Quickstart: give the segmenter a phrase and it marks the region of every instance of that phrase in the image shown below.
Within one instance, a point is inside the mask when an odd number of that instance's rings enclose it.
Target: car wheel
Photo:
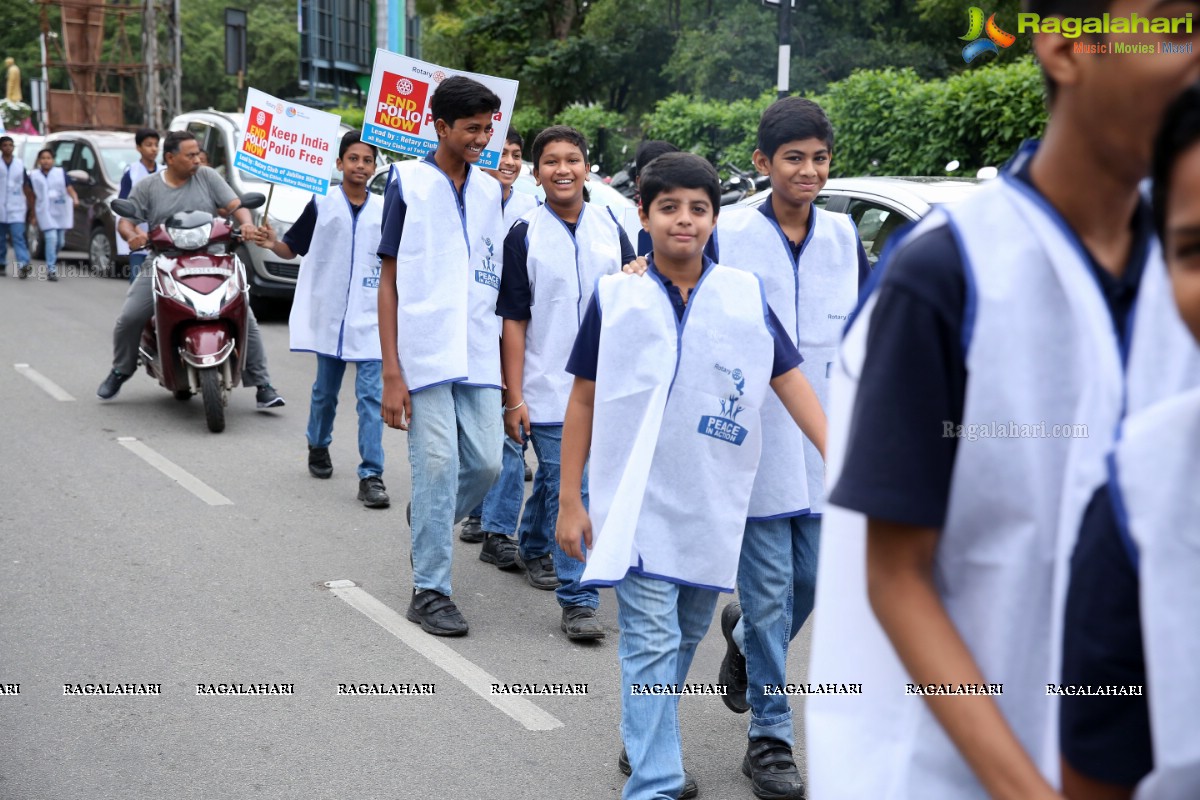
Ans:
[[[113,277],[115,273],[115,249],[111,240],[103,228],[93,228],[89,242],[88,251],[89,261],[92,271],[103,277]]]
[[[26,242],[30,255],[31,260],[43,258],[43,242],[40,229],[35,221],[26,225]]]

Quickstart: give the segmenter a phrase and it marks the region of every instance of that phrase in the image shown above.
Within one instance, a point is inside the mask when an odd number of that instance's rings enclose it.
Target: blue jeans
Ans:
[[[147,253],[134,253],[129,255],[129,282],[132,283],[138,275],[141,267],[147,257]]]
[[[532,427],[530,438],[538,461],[531,494],[525,509],[518,534],[520,556],[526,561],[547,554],[552,554],[556,573],[561,585],[555,591],[560,607],[583,606],[595,609],[599,604],[598,588],[579,586],[585,563],[566,555],[556,541],[555,530],[558,512],[561,477],[561,464],[562,426],[539,425]],[[582,498],[586,509],[588,504],[587,471],[585,467],[582,483]]]
[[[7,264],[7,238],[11,234],[15,259],[15,265],[19,267],[28,264],[30,260],[30,255],[25,237],[26,233],[26,226],[24,222],[13,222],[9,223],[0,223],[0,263]]]
[[[382,444],[383,422],[381,413],[382,382],[380,361],[356,361],[355,395],[357,400],[358,426],[358,448],[362,460],[358,468],[358,477],[382,476],[384,464],[384,453]],[[307,434],[308,444],[313,447],[328,447],[331,442],[338,397],[348,362],[329,356],[317,354],[317,376],[312,388]]]
[[[615,586],[620,636],[618,652],[621,669],[621,735],[633,770],[621,796],[627,800],[657,800],[677,797],[684,784],[677,695],[633,695],[631,686],[650,684],[684,684],[697,646],[710,625],[718,597],[717,591],[672,583],[630,572]]]
[[[788,648],[813,609],[820,536],[820,517],[804,516],[747,522],[740,557],[737,581],[743,616],[734,631],[734,637],[746,659],[748,682],[747,696],[751,709],[749,739],[773,738],[794,746],[794,734],[791,710],[786,693],[767,695],[763,687],[786,685],[786,661]]]
[[[500,474],[504,432],[500,413],[501,394],[498,388],[470,386],[459,383],[448,383],[426,388],[411,395],[412,417],[407,439],[412,476],[412,553],[414,586],[417,592],[432,589],[446,595],[451,595],[451,569],[453,546],[453,526],[481,501]]]
[[[491,533],[500,533],[510,537],[516,535],[524,493],[524,444],[519,444],[506,434],[504,438],[501,473],[479,507],[468,515],[481,517],[481,527],[483,531]]]
[[[52,273],[56,271],[58,253],[63,249],[65,242],[65,230],[61,229],[43,230],[45,247],[45,259],[47,264],[48,272]]]

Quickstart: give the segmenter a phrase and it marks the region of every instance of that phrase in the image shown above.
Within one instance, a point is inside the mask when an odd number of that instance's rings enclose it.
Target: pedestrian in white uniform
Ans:
[[[74,227],[74,211],[79,202],[77,194],[64,170],[55,166],[53,152],[43,148],[37,155],[37,170],[30,174],[30,181],[36,200],[36,218],[44,237],[47,268],[47,281],[57,281],[57,257],[65,243],[65,232]],[[19,274],[23,278],[28,275],[29,269],[27,265]]]
[[[26,239],[26,223],[32,221],[36,202],[23,161],[14,154],[14,142],[11,136],[0,136],[0,207],[0,276],[7,275],[7,240],[11,235],[17,273],[23,277],[27,276],[30,257]]]
[[[123,199],[127,198],[134,187],[148,176],[156,173],[158,167],[157,160],[159,148],[159,136],[157,131],[146,127],[135,132],[135,145],[139,154],[139,160],[128,166],[123,173],[117,197]],[[131,253],[128,243],[123,237],[117,236],[117,254],[129,256],[129,279],[131,283],[136,279],[142,265],[146,259],[149,251],[144,249]],[[136,225],[142,233],[148,230],[144,222]]]

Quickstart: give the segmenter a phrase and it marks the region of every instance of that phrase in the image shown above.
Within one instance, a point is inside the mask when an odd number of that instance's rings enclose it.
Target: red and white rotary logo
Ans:
[[[399,95],[406,96],[412,93],[415,87],[412,81],[406,78],[400,78],[396,84],[396,88]]]
[[[443,81],[446,76],[444,72],[439,70],[433,73],[432,77],[435,83],[439,83]]]
[[[256,120],[257,125],[261,126],[265,124],[266,117],[265,113],[260,109],[257,113]]]

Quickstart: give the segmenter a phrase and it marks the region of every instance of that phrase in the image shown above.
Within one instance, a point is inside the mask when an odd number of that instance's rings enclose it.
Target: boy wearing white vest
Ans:
[[[26,222],[32,219],[36,202],[23,161],[14,155],[14,142],[11,136],[0,136],[0,193],[0,248],[0,276],[7,275],[7,239],[11,234],[17,272],[23,277],[27,275],[30,256],[26,239]]]
[[[738,602],[727,605],[720,619],[728,647],[717,680],[728,687],[725,704],[738,713],[751,710],[747,763],[754,793],[760,798],[785,800],[804,797],[803,781],[793,759],[794,732],[788,696],[774,688],[785,685],[787,650],[813,608],[824,494],[824,466],[819,452],[797,431],[780,401],[768,397],[763,411],[764,447],[752,495],[739,564]],[[772,195],[756,208],[732,208],[723,213],[710,242],[709,254],[721,264],[753,272],[762,280],[770,306],[777,310],[789,338],[806,359],[801,368],[824,408],[827,404],[830,367],[844,324],[871,269],[850,217],[821,209],[812,204],[828,179],[834,136],[831,124],[820,106],[807,99],[789,96],[774,103],[761,117],[753,160],[758,171],[771,177]]]
[[[523,479],[526,468],[524,461],[524,445],[505,437],[501,474],[484,499],[464,520],[459,535],[460,540],[470,543],[479,543],[485,540],[483,517],[488,516],[488,531],[512,536],[516,533],[524,490]],[[483,169],[501,183],[504,227],[506,233],[519,218],[539,205],[535,195],[512,190],[522,170],[524,139],[518,132],[509,128],[497,170]],[[515,551],[510,549],[503,560],[495,563],[502,568],[514,568],[518,566]]]
[[[140,157],[137,161],[126,168],[121,178],[118,196],[119,200],[127,198],[135,185],[156,172],[159,147],[159,133],[153,129],[143,128],[135,132],[135,145]],[[129,259],[129,279],[132,284],[148,254],[148,250],[143,249],[131,254],[128,243],[122,236],[116,236],[117,255],[127,255]],[[144,222],[136,226],[143,232],[148,230]]]
[[[1082,797],[1059,758],[1059,700],[1046,686],[1059,682],[1068,562],[1088,500],[1105,478],[1105,458],[1121,416],[1179,388],[1195,347],[1169,316],[1169,288],[1139,183],[1148,172],[1154,126],[1171,98],[1200,72],[1200,59],[1101,59],[1075,49],[1076,40],[1042,31],[1032,43],[1047,80],[1051,111],[1043,143],[1026,143],[997,179],[959,204],[930,214],[884,259],[844,337],[831,388],[830,502],[824,520],[809,681],[860,683],[861,694],[809,696],[805,709],[812,797],[944,800],[983,798]],[[1115,0],[1083,6],[1071,0],[1032,0],[1024,10],[1045,16],[1111,12],[1111,17],[1155,16],[1155,0]],[[1159,35],[1109,33],[1105,44],[1142,45]]]
[[[568,557],[586,559],[582,585],[614,586],[619,605],[622,735],[625,748],[618,765],[632,772],[622,794],[626,799],[692,797],[698,791],[683,769],[676,708],[695,649],[710,624],[719,593],[732,591],[743,530],[763,438],[761,408],[771,388],[811,440],[823,448],[825,419],[812,388],[797,367],[803,360],[766,301],[761,281],[751,273],[714,264],[703,253],[719,208],[721,186],[709,162],[692,154],[672,153],[658,157],[642,175],[642,220],[654,243],[647,273],[609,275],[598,281],[566,369],[575,376],[564,428],[561,498],[556,537]],[[585,463],[589,464],[590,518],[581,493]]]
[[[1200,496],[1197,490],[1197,445],[1200,441],[1200,384],[1124,420],[1109,466],[1109,479],[1088,504],[1072,559],[1066,613],[1061,694],[1061,743],[1063,762],[1076,773],[1077,797],[1131,798],[1137,786],[1139,800],[1185,799],[1200,796],[1200,743],[1194,714],[1200,706],[1194,671],[1200,647],[1196,614],[1200,604]],[[1155,226],[1160,237],[1182,323],[1200,341],[1200,86],[1199,82],[1185,91],[1168,112],[1156,145],[1152,176]],[[1084,694],[1075,687],[1102,687],[1096,694]]]
[[[583,563],[565,555],[555,542],[553,526],[558,514],[563,420],[573,379],[565,369],[581,321],[597,281],[635,258],[632,245],[613,217],[604,208],[584,203],[584,189],[589,171],[587,141],[575,128],[553,125],[539,133],[532,146],[535,180],[546,191],[546,202],[513,225],[505,240],[504,266],[496,312],[503,318],[502,364],[507,386],[504,424],[509,442],[516,444],[529,437],[539,462],[518,534],[519,553],[530,583],[536,587],[555,586],[556,598],[562,610],[560,628],[572,640],[603,639],[605,632],[595,614],[600,601],[598,588],[580,586]],[[512,542],[492,529],[485,518],[484,531],[488,536],[480,558],[486,560],[489,548],[501,543],[511,547]]]
[[[492,135],[492,118],[500,109],[500,99],[484,85],[461,75],[443,80],[429,102],[440,143],[426,158],[400,163],[385,194],[384,221],[378,252],[382,260],[379,305],[383,382],[383,419],[389,426],[407,431],[412,478],[411,528],[414,595],[406,616],[431,635],[465,636],[469,627],[450,596],[454,524],[479,504],[500,473],[503,432],[499,347],[500,321],[494,314],[502,264],[503,223],[499,183],[473,167]]]
[[[359,479],[358,499],[368,508],[386,508],[390,502],[382,478],[384,463],[381,405],[382,386],[377,307],[380,267],[378,254],[383,200],[367,191],[367,182],[374,173],[377,149],[361,141],[359,131],[348,131],[341,139],[337,164],[344,181],[321,200],[314,197],[281,241],[275,241],[275,231],[266,224],[259,228],[259,244],[285,259],[304,256],[289,319],[291,350],[317,354],[317,374],[312,391],[307,432],[309,473],[324,480],[332,475],[333,467],[329,452],[340,388],[348,362],[356,365],[355,393],[358,413]]]
[[[64,170],[55,166],[53,153],[48,149],[42,149],[37,156],[38,169],[30,174],[30,182],[36,200],[35,211],[38,224],[44,236],[48,281],[57,281],[57,256],[65,243],[65,232],[74,226],[74,211],[79,203],[77,194]],[[21,278],[26,278],[30,271],[28,265],[18,273]]]

